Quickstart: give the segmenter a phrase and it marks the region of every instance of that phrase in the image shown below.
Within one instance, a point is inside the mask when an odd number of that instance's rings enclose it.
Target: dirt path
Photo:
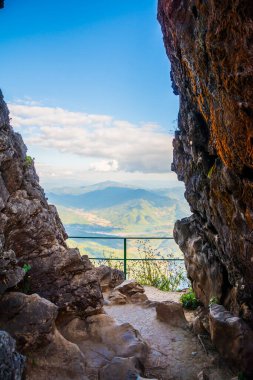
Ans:
[[[188,328],[184,329],[170,326],[166,323],[159,321],[156,317],[156,312],[155,307],[146,307],[134,304],[128,304],[124,305],[119,305],[105,306],[105,311],[111,316],[121,323],[130,323],[135,329],[139,331],[150,347],[150,351],[145,363],[146,377],[162,380],[195,380],[199,379],[198,374],[204,370],[209,375],[208,379],[213,380],[231,380],[233,374],[222,362],[216,353],[211,351],[206,354],[198,339]],[[146,293],[149,299],[153,301],[159,301],[170,300],[177,301],[181,294],[176,293],[162,292],[156,289],[149,287],[145,287]]]

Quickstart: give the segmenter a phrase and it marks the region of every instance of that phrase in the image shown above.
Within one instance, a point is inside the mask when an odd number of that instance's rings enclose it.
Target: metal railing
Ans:
[[[128,258],[127,255],[127,241],[130,240],[137,240],[141,241],[141,240],[145,241],[154,240],[174,240],[174,238],[172,237],[146,237],[148,236],[142,237],[137,236],[133,237],[129,236],[128,237],[108,236],[70,236],[67,238],[72,239],[81,239],[100,240],[98,239],[105,240],[122,240],[123,242],[123,258],[111,258],[110,256],[110,261],[123,261],[124,263],[124,274],[126,279],[127,277],[127,261],[180,261],[184,261],[184,259],[180,258]],[[104,257],[89,257],[90,259],[95,260],[108,260],[108,258]]]

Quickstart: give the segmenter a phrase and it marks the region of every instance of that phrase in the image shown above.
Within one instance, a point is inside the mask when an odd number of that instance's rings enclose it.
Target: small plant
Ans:
[[[28,167],[32,165],[34,161],[34,159],[30,156],[27,155],[25,158],[25,166]]]
[[[216,304],[219,304],[218,298],[216,297],[211,297],[209,301],[209,306]]]
[[[182,266],[180,266],[177,262],[172,260],[172,254],[168,254],[168,259],[163,257],[158,250],[153,248],[148,240],[138,240],[138,257],[141,258],[128,266],[128,272],[131,277],[136,279],[140,284],[153,286],[161,290],[166,291],[177,291],[181,283],[181,282],[185,281],[185,272]]]
[[[192,310],[196,309],[200,304],[200,303],[196,297],[195,293],[194,293],[191,288],[187,293],[183,294],[180,298],[180,300],[184,308]]]
[[[210,179],[213,173],[215,168],[215,164],[213,164],[211,168],[210,168],[208,172],[207,177]]]
[[[238,380],[247,380],[246,376],[242,373],[244,372],[240,372],[238,375]]]
[[[31,266],[28,264],[24,264],[22,269],[23,269],[25,273],[27,273],[31,270]]]
[[[22,282],[22,289],[23,293],[28,294],[29,294],[30,288],[30,279],[29,281],[30,276],[28,276],[28,272],[31,270],[31,266],[28,264],[24,264],[22,268],[24,270],[25,274],[25,276]]]
[[[153,249],[148,239],[146,240],[138,240],[138,259],[127,261],[127,277],[136,279],[141,285],[146,285],[153,286],[164,291],[176,291],[180,289],[180,285],[186,283],[186,276],[184,266],[180,263],[173,259],[173,253],[169,253],[166,259],[161,255],[157,249]],[[95,266],[105,265],[122,271],[124,270],[124,260],[113,260],[114,255],[111,252],[105,256],[105,252],[103,252],[104,259],[98,260],[91,260]]]

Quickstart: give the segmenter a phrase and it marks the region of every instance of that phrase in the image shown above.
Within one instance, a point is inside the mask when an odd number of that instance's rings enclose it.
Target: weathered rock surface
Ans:
[[[0,255],[0,295],[4,293],[7,289],[12,288],[23,280],[25,273],[22,268],[18,265],[15,254],[12,250],[8,250],[10,251],[3,251]]]
[[[235,373],[231,371],[224,364],[218,354],[205,343],[208,355],[201,345],[199,339],[187,328],[170,325],[159,320],[156,312],[155,307],[144,308],[143,305],[138,305],[129,303],[124,305],[109,305],[104,307],[108,314],[121,322],[130,322],[132,326],[141,331],[142,337],[148,342],[148,351],[146,359],[143,363],[145,369],[143,377],[170,380],[197,380],[197,375],[202,371],[207,372],[210,380],[231,380]]]
[[[98,276],[98,280],[100,284],[102,291],[107,291],[121,284],[125,279],[124,272],[121,271],[104,265],[99,266],[101,267],[96,268],[96,275]]]
[[[137,281],[132,279],[133,280],[126,280],[119,285],[115,287],[115,289],[110,293],[109,297],[109,301],[115,304],[124,304],[129,302],[132,303],[142,303],[148,300],[148,297],[144,294],[145,292],[144,288]]]
[[[253,330],[240,318],[234,316],[221,305],[212,305],[210,312],[210,323],[211,337],[215,345],[225,358],[231,361],[239,367],[244,373],[250,377],[253,373],[253,365],[252,361],[253,355]]]
[[[18,350],[25,353],[27,357],[26,376],[27,380],[62,379],[68,379],[72,378],[77,380],[85,378],[85,360],[83,355],[77,346],[63,338],[56,328],[55,322],[58,312],[57,306],[47,300],[42,298],[36,294],[28,295],[16,292],[13,292],[3,295],[0,304],[0,328],[6,330],[16,339]],[[69,362],[66,362],[66,357],[68,357]]]
[[[183,309],[182,304],[176,302],[170,301],[166,301],[162,302],[158,302],[156,306],[156,308],[157,318],[161,321],[168,323],[169,325],[183,328],[187,327],[187,322],[184,313]]]
[[[114,379],[120,379],[125,380],[130,379],[132,375],[136,377],[144,371],[142,371],[143,363],[147,355],[148,347],[146,343],[138,332],[129,323],[119,324],[113,318],[105,314],[101,314],[88,317],[86,320],[73,319],[67,323],[59,320],[58,327],[62,335],[71,342],[76,343],[86,359],[86,373],[89,378]]]
[[[7,293],[1,298],[0,307],[0,328],[9,332],[16,340],[18,349],[22,349],[23,352],[36,349],[41,346],[45,346],[49,342],[55,326],[55,322],[58,312],[57,306],[47,300],[40,297],[36,294],[28,295],[16,292],[10,292],[12,293]]]
[[[109,294],[108,298],[108,302],[109,300],[110,304],[124,304],[128,303],[128,299],[126,295],[122,294],[119,290],[114,290]]]
[[[166,51],[171,63],[171,75],[174,92],[180,96],[180,106],[177,130],[174,141],[174,156],[172,168],[177,173],[179,180],[184,181],[186,188],[185,196],[190,205],[193,216],[176,222],[174,236],[184,254],[187,271],[195,292],[206,307],[213,296],[234,315],[243,319],[253,328],[253,174],[253,67],[252,63],[253,49],[253,6],[251,0],[204,1],[200,0],[159,0],[158,17],[161,24]]]
[[[45,347],[41,346],[40,349],[30,353],[27,359],[26,376],[26,380],[90,380],[86,372],[86,359],[76,344],[74,344],[64,338],[56,328],[49,344]]]
[[[119,325],[102,313],[103,298],[99,282],[108,281],[108,286],[114,286],[123,280],[121,272],[109,270],[97,272],[86,256],[81,257],[78,249],[69,249],[65,242],[67,236],[54,206],[48,205],[34,168],[34,161],[26,155],[26,148],[20,135],[13,132],[9,122],[8,110],[0,92],[0,296],[0,328],[6,330],[16,340],[19,351],[27,356],[25,374],[27,380],[82,380],[91,379],[95,376],[114,377],[115,369],[117,364],[123,380],[130,373],[140,374],[147,346],[137,331],[129,325]],[[13,342],[9,341],[6,352],[13,352]],[[135,295],[134,290],[130,295]],[[20,374],[22,368],[20,363]]]
[[[25,361],[25,357],[16,352],[16,346],[15,341],[8,333],[4,331],[0,331],[0,379],[5,380],[21,380],[24,368]]]
[[[139,367],[138,369],[139,365],[138,360],[133,357],[131,358],[117,358],[117,357],[113,359],[111,363],[107,364],[101,371],[101,379],[106,380],[117,379],[132,380],[136,380],[140,379],[141,370]]]
[[[33,160],[26,156],[26,148],[20,135],[13,132],[9,122],[9,112],[3,100],[2,94],[0,94],[0,246],[1,250],[0,257],[0,277],[4,276],[2,268],[7,267],[8,274],[1,289],[14,286],[21,280],[24,274],[21,268],[24,264],[30,264],[28,293],[37,293],[41,296],[53,302],[63,311],[67,311],[83,316],[98,312],[102,306],[102,295],[96,277],[92,272],[92,267],[88,259],[82,259],[78,250],[67,248],[65,241],[67,237],[55,207],[48,205],[43,191],[39,184],[39,179],[35,171]],[[15,267],[15,255],[20,268]]]

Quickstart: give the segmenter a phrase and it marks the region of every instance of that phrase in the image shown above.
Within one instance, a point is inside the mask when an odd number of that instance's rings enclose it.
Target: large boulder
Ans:
[[[114,356],[125,357],[131,357],[133,356],[142,361],[143,361],[147,353],[148,347],[146,343],[142,338],[138,331],[133,328],[130,324],[126,323],[122,324],[118,324],[113,318],[108,315],[104,314],[96,315],[87,318],[87,330],[92,340],[95,340],[101,342],[109,348],[109,350],[114,352]]]
[[[55,207],[43,205],[42,201],[30,196],[26,190],[17,190],[10,198],[5,210],[8,220],[8,233],[6,233],[5,242],[6,247],[14,250],[21,263],[30,265],[31,269],[29,272],[29,293],[37,293],[44,298],[48,299],[54,303],[64,312],[73,313],[79,315],[88,315],[98,312],[102,306],[102,294],[96,277],[92,270],[93,269],[88,259],[84,260],[77,249],[68,249],[64,241],[65,233],[58,219],[57,213]]]
[[[108,299],[109,303],[112,304],[120,305],[128,303],[128,297],[120,292],[119,290],[114,290],[109,294]]]
[[[86,360],[84,356],[77,345],[72,343],[64,338],[56,328],[49,344],[35,351],[30,353],[27,361],[26,376],[26,380],[91,380],[87,375],[86,366]]]
[[[187,327],[187,322],[184,313],[183,309],[182,304],[172,301],[165,301],[163,302],[159,302],[156,304],[156,308],[157,318],[162,321],[167,323],[172,326],[184,328]]]
[[[212,305],[210,308],[210,316],[209,320],[210,324],[211,339],[218,350],[222,355],[225,358],[233,364],[238,366],[249,379],[253,377],[253,331],[242,319],[233,315],[229,312],[221,305]]]
[[[4,331],[0,331],[0,379],[5,380],[21,380],[24,368],[25,362],[25,357],[20,354],[16,351],[16,346],[15,341],[8,333]]]
[[[27,380],[65,380],[74,379],[76,380],[85,379],[85,358],[77,346],[64,338],[56,328],[55,321],[58,314],[58,307],[47,300],[42,298],[36,294],[32,295],[26,295],[21,293],[13,292],[3,295],[0,301],[0,328],[6,330],[17,342],[17,346],[20,352],[25,353],[27,357],[26,370],[26,376]]]
[[[89,378],[114,379],[118,378],[124,380],[130,379],[133,375],[137,378],[142,372],[143,366],[148,350],[148,345],[142,338],[138,331],[134,329],[131,325],[127,323],[121,324],[117,323],[113,318],[105,314],[89,316],[85,321],[76,318],[68,322],[59,319],[57,323],[58,328],[63,336],[70,341],[76,343],[86,359],[86,373]]]
[[[126,280],[119,285],[115,287],[115,289],[110,293],[109,297],[109,301],[110,301],[115,304],[123,304],[128,302],[133,303],[142,303],[148,300],[148,297],[146,296],[144,288],[135,280],[131,279],[130,280]],[[123,301],[125,300],[126,302]]]
[[[36,294],[28,296],[22,293],[14,292],[7,293],[0,299],[0,328],[7,331],[16,339],[18,348],[25,352],[45,345],[49,342],[55,327],[55,322],[58,312],[58,308],[50,302],[40,297]]]
[[[102,265],[95,269],[98,277],[98,280],[100,284],[102,291],[106,291],[110,290],[114,288],[123,282],[125,278],[124,273],[125,272],[120,271],[120,270],[109,267],[109,266]]]

